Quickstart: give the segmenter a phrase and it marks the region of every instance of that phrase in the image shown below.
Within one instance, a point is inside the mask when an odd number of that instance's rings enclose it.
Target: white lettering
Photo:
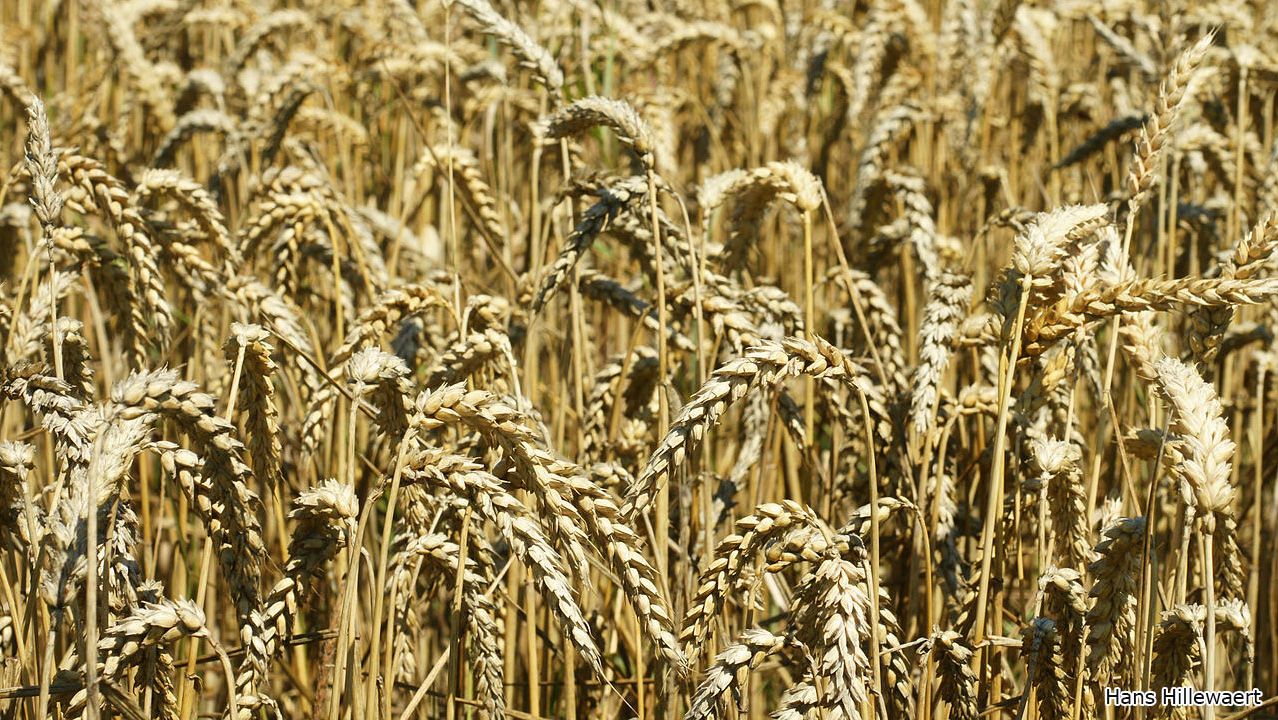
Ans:
[[[1104,691],[1104,704],[1113,707],[1151,707],[1157,705],[1157,694],[1151,690],[1125,690],[1116,688],[1106,687]]]
[[[1158,696],[1159,704],[1165,707],[1203,707],[1207,706],[1252,707],[1260,704],[1263,698],[1263,692],[1257,688],[1246,691],[1237,690],[1231,691],[1203,691],[1185,686],[1163,687]],[[1109,703],[1109,697],[1107,693],[1105,702]],[[1120,694],[1126,691],[1115,691]],[[1118,706],[1123,706],[1119,701]]]

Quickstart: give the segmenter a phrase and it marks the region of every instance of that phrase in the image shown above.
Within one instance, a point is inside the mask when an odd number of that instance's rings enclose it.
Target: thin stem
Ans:
[[[1011,348],[1000,358],[999,389],[999,404],[990,474],[985,520],[982,532],[982,557],[975,623],[975,643],[979,644],[986,638],[986,609],[993,556],[998,552],[995,543],[995,530],[1002,515],[1006,434],[1012,389],[1021,345],[1021,335],[1033,280],[1032,276],[1027,275],[1022,278],[1017,316],[1011,330]]]
[[[1214,570],[1213,553],[1214,535],[1210,531],[1199,535],[1201,545],[1205,579],[1204,588],[1206,615],[1204,668],[1203,673],[1203,690],[1207,692],[1214,691],[1216,650],[1216,602],[1214,584]],[[1215,706],[1210,702],[1203,707],[1204,720],[1215,720]]]

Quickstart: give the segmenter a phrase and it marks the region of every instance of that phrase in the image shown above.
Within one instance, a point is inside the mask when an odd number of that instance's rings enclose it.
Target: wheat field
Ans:
[[[1270,2],[1129,0],[2,0],[0,25],[0,718],[407,720],[411,718],[1030,720],[1278,718],[1278,13]],[[1160,691],[1180,687],[1216,694],[1179,706]]]

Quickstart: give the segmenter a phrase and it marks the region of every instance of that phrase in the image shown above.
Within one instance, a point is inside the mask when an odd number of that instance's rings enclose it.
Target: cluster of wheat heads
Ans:
[[[661,0],[4,0],[0,19],[0,718],[316,719],[507,718],[1043,719],[1241,717],[1256,708],[1115,708],[1104,689],[1278,690],[1278,139],[1278,18],[1265,0],[1018,3],[1014,0]]]

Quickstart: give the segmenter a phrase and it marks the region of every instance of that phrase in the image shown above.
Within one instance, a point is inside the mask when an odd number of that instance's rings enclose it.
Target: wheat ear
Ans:
[[[250,712],[263,703],[259,687],[269,676],[270,665],[279,655],[296,619],[300,604],[324,579],[324,565],[346,546],[354,535],[359,503],[352,487],[333,480],[326,480],[316,487],[299,494],[288,517],[296,523],[289,544],[289,559],[283,571],[283,576],[266,595],[260,607],[254,611],[245,639],[246,654],[233,680],[244,711]]]
[[[742,632],[735,644],[729,646],[719,655],[692,697],[689,708],[683,720],[704,720],[717,715],[720,701],[725,694],[731,692],[739,704],[741,697],[741,688],[749,671],[756,669],[767,659],[782,652],[791,642],[784,636],[775,635],[758,627]]]
[[[766,342],[749,349],[743,358],[731,361],[717,369],[697,391],[672,422],[669,432],[655,451],[629,491],[622,512],[625,517],[632,518],[645,511],[669,476],[677,470],[689,453],[730,407],[756,388],[773,388],[786,378],[801,376],[842,381],[872,399],[878,399],[880,394],[868,380],[868,374],[836,348],[819,338],[813,342],[791,337],[779,343]]]

